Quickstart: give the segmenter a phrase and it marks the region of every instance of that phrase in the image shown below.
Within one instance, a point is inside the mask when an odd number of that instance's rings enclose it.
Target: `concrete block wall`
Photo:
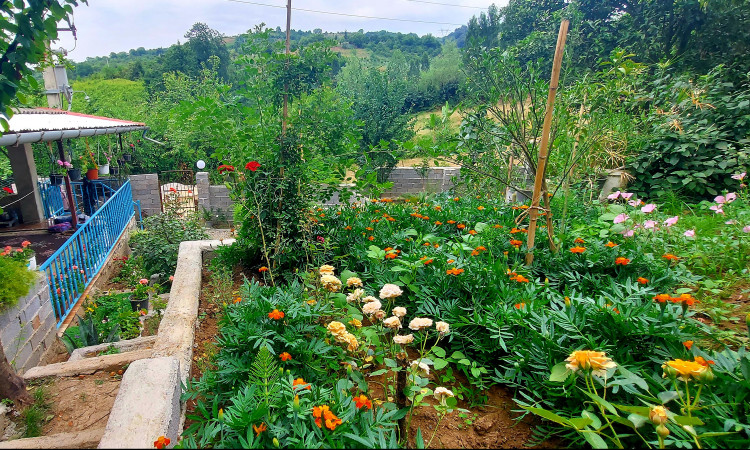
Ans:
[[[142,174],[140,175],[130,175],[129,177],[131,184],[133,200],[140,201],[142,215],[147,216],[157,214],[161,212],[161,201],[159,181],[157,174]]]
[[[36,283],[31,289],[27,296],[19,300],[15,306],[0,313],[0,338],[6,357],[17,372],[22,373],[38,364],[43,354],[52,344],[56,337],[56,321],[50,299],[49,289],[47,279],[40,274]]]
[[[213,220],[217,220],[216,214],[220,211],[224,214],[227,220],[231,220],[233,216],[233,203],[229,196],[229,189],[224,185],[218,185],[210,186],[207,172],[198,172],[196,175],[196,185],[198,201],[199,213],[205,211],[213,211]]]
[[[445,191],[453,187],[452,177],[459,177],[460,169],[457,167],[434,167],[429,169],[424,177],[417,168],[397,167],[391,173],[388,180],[394,183],[392,188],[383,194],[387,197],[393,197],[404,195],[416,194],[422,192],[436,193]]]

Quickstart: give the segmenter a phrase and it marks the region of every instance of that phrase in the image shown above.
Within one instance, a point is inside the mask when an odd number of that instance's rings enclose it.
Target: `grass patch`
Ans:
[[[23,434],[23,438],[36,437],[40,436],[44,425],[52,418],[49,414],[50,404],[48,401],[48,393],[45,386],[37,386],[32,393],[33,403],[25,408],[21,413],[21,418],[25,428]]]

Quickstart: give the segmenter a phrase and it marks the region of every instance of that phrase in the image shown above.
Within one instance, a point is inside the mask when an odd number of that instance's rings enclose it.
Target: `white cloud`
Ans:
[[[236,35],[247,31],[263,21],[268,27],[285,26],[285,0],[251,0],[254,2],[282,6],[277,8],[220,0],[89,0],[89,6],[81,5],[75,9],[74,19],[78,32],[78,41],[75,45],[70,32],[61,32],[61,39],[52,46],[70,49],[69,57],[75,61],[81,61],[90,56],[105,56],[112,52],[118,52],[141,47],[150,48],[167,47],[179,41],[184,42],[184,35],[195,22],[202,22],[226,35]],[[462,8],[403,0],[362,1],[358,0],[293,0],[292,7],[348,14],[450,23],[457,25],[434,24],[380,20],[324,14],[296,10],[292,10],[292,29],[305,30],[320,28],[327,31],[384,30],[441,36],[468,22],[471,16],[480,13],[480,9]],[[483,0],[424,0],[457,5],[487,7],[493,2]],[[506,4],[507,0],[494,2],[499,6]]]

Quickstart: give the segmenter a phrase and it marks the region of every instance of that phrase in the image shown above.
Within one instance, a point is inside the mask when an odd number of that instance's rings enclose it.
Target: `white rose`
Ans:
[[[384,320],[383,323],[385,327],[393,329],[398,329],[402,328],[402,326],[399,317],[395,316],[392,316]]]
[[[364,303],[368,303],[378,301],[375,297],[371,296],[367,296],[362,299],[362,300]]]
[[[385,299],[394,298],[400,296],[403,292],[397,285],[391,284],[385,284],[380,291],[379,295],[381,299]]]
[[[432,319],[426,318],[414,318],[409,324],[409,328],[415,331],[419,331],[423,328],[427,328],[431,326],[432,326],[433,322]]]
[[[394,343],[401,345],[409,344],[413,342],[414,338],[415,337],[411,334],[407,334],[409,335],[395,335],[393,339]]]
[[[402,307],[396,307],[392,309],[392,314],[400,318],[405,316],[407,312],[406,308]]]
[[[374,317],[379,320],[381,320],[385,317],[386,313],[386,312],[382,310],[379,310],[375,312]]]
[[[429,375],[430,370],[429,366],[425,363],[424,362],[412,361],[410,365],[411,369],[416,372],[419,376],[425,377]]]
[[[346,283],[348,288],[349,287],[362,287],[363,285],[362,281],[360,278],[356,277],[351,277],[349,278],[348,278]]]
[[[337,292],[340,288],[342,284],[338,278],[333,275],[323,275],[321,278],[321,283],[325,289],[331,292]]]
[[[364,291],[358,288],[346,296],[347,303],[348,302],[352,302],[357,301],[364,295]]]
[[[362,309],[363,313],[366,315],[371,315],[375,314],[378,310],[380,310],[382,305],[381,304],[378,300],[375,300],[365,304]]]
[[[320,275],[334,275],[335,268],[332,266],[328,265],[324,265],[319,268],[319,271]]]
[[[437,387],[434,391],[434,398],[441,402],[441,404],[444,404],[446,398],[449,397],[454,397],[454,395],[451,390],[448,389],[444,387]]]
[[[438,332],[442,334],[446,334],[450,332],[449,324],[445,322],[441,321],[435,323],[436,328]]]

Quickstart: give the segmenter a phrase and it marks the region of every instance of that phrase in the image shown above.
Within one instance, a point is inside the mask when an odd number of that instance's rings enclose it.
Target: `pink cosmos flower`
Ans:
[[[684,232],[684,236],[687,237],[695,237],[696,234],[694,229],[692,229]]]
[[[746,172],[742,172],[744,173],[736,174],[732,175],[731,178],[740,181],[742,181],[745,177],[747,173]]]
[[[629,200],[633,195],[633,193],[621,193],[621,197],[626,200]]]
[[[617,216],[613,219],[614,224],[618,224],[624,222],[629,219],[629,216],[627,214],[623,213],[622,213]]]
[[[657,222],[652,220],[648,220],[644,222],[643,227],[647,229],[654,229],[657,223]]]
[[[644,213],[650,213],[654,211],[655,210],[657,206],[654,204],[647,204],[641,208],[641,211]]]
[[[633,237],[634,235],[634,230],[630,229],[626,230],[625,229],[622,233],[624,237]]]
[[[616,200],[621,195],[621,191],[617,191],[607,196],[608,199],[611,200]]]
[[[678,216],[674,216],[665,220],[664,224],[669,227],[670,227],[674,225],[678,222],[679,218]]]
[[[715,211],[716,214],[724,214],[724,212],[721,204],[717,205],[713,205],[708,209]]]
[[[750,225],[743,227],[743,232],[748,233],[750,233]]]
[[[632,200],[629,200],[628,203],[630,206],[635,207],[640,206],[638,205],[642,202],[640,200],[636,199]]]
[[[737,197],[736,193],[729,193],[726,195],[726,199],[727,203],[730,203],[734,201]]]

